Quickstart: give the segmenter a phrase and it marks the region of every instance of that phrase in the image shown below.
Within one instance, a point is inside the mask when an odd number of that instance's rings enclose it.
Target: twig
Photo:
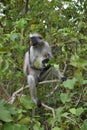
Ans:
[[[54,119],[55,117],[55,112],[54,108],[50,107],[47,105],[43,103],[42,102],[42,106],[46,108],[51,110],[53,114]]]
[[[17,95],[19,93],[25,89],[29,88],[29,85],[25,85],[27,86],[21,88],[12,94],[11,98],[9,99],[8,103],[12,104],[14,102]],[[55,117],[55,113],[54,108],[50,107],[47,105],[43,103],[42,102],[42,106],[46,108],[51,110],[53,114],[54,119]]]
[[[81,100],[83,95],[84,95],[85,90],[86,92],[87,87],[85,87],[80,95],[78,100],[75,106],[76,108],[78,106]]]
[[[18,90],[14,92],[10,98],[9,97],[8,103],[12,103],[10,104],[14,103],[15,100],[18,93],[19,93],[25,89],[29,88],[29,85],[25,85],[27,86],[24,86]],[[59,80],[46,80],[48,81],[39,82],[39,84],[51,83],[55,82],[59,82]]]
[[[64,65],[65,64],[63,71],[63,74],[64,76],[67,68],[67,63],[65,61]]]
[[[30,87],[28,86],[30,85],[26,85],[24,88],[24,86],[18,90],[14,92],[10,98],[9,97],[8,103],[12,103],[11,104],[14,102],[17,95],[19,93],[25,89]],[[39,84],[43,84],[50,83],[59,82],[59,80],[49,80],[45,81],[39,82]]]
[[[82,97],[82,93],[81,93],[77,102],[75,106],[75,109],[79,104],[80,102]]]
[[[73,122],[81,129],[81,126],[74,120],[70,117],[68,116],[65,117]]]
[[[16,98],[17,94],[24,90],[24,89],[29,88],[29,85],[26,85],[24,88],[24,86],[18,90],[14,92],[10,98],[9,97],[8,103],[12,104],[12,102],[13,104]]]
[[[0,83],[0,96],[2,96],[5,100],[6,98],[6,100],[10,98],[10,95],[9,94],[2,83]]]
[[[53,95],[56,90],[57,90],[59,86],[58,85],[52,90],[54,91],[52,91],[47,95],[45,96],[48,97],[49,97]]]
[[[39,84],[53,83],[60,82],[59,80],[47,80],[45,81],[39,82]]]

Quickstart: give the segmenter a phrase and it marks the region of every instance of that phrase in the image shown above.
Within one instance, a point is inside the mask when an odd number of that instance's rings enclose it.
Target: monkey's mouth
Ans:
[[[33,37],[30,39],[31,41],[32,46],[34,46],[38,44],[38,39],[35,37]]]

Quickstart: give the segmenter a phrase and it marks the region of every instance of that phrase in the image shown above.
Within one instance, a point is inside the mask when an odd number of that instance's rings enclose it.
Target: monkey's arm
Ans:
[[[29,55],[27,51],[25,54],[24,60],[23,71],[25,75],[28,75],[29,71]]]
[[[48,43],[48,42],[45,43],[46,49],[46,57],[49,59],[53,59],[53,54],[52,56],[51,48]]]
[[[35,67],[34,63],[30,62],[29,57],[30,59],[29,52],[26,52],[25,55],[24,60],[23,71],[25,75],[28,75],[29,73],[29,69],[31,68],[37,70],[41,70],[42,68],[41,69],[36,67]]]

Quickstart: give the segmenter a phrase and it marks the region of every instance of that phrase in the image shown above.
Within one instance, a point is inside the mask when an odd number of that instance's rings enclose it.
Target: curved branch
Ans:
[[[10,98],[9,97],[8,103],[12,103],[10,104],[14,103],[15,100],[17,95],[25,89],[29,88],[29,85],[27,85],[20,88],[20,89],[14,92]],[[50,83],[59,82],[59,80],[49,80],[45,81],[39,82],[39,84],[45,84]]]

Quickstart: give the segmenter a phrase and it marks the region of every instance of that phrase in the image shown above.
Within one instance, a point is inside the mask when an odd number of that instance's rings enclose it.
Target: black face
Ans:
[[[41,42],[41,39],[43,38],[39,37],[31,37],[30,40],[31,44],[34,46]]]

